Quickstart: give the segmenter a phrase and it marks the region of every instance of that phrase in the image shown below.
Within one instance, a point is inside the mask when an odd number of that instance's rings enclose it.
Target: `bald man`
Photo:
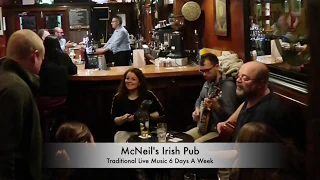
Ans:
[[[269,72],[268,68],[264,64],[254,61],[243,64],[239,71],[239,74],[237,79],[237,83],[236,94],[241,97],[245,100],[238,108],[230,117],[226,122],[222,122],[217,125],[218,132],[220,133],[222,128],[227,121],[232,122],[236,125],[233,135],[233,141],[235,141],[238,133],[241,127],[245,124],[251,122],[261,122],[270,125],[276,129],[281,135],[286,136],[290,136],[287,131],[286,125],[286,121],[288,118],[286,111],[268,86]]]
[[[38,75],[44,56],[44,49],[43,42],[37,34],[30,30],[19,30],[12,34],[8,41],[6,54],[6,58],[3,62],[0,68],[0,136],[2,140],[0,148],[0,179],[13,179],[17,180],[24,179],[40,180],[42,155],[42,138],[38,111],[34,97],[39,86],[39,80]]]
[[[59,27],[55,27],[54,30],[54,35],[58,38],[62,51],[65,51],[66,49],[67,48],[74,47],[74,43],[69,41],[67,42],[65,38],[64,40],[64,31]]]

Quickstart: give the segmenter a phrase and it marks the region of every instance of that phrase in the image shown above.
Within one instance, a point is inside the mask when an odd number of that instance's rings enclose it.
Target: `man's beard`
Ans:
[[[217,75],[216,75],[212,76],[212,78],[206,80],[211,83],[212,82],[216,82],[217,78]]]
[[[256,95],[253,91],[246,91],[242,89],[238,90],[237,88],[236,91],[237,96],[246,100],[250,99]]]

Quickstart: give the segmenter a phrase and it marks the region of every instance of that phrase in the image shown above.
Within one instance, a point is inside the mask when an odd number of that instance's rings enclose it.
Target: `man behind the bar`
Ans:
[[[127,30],[122,26],[122,18],[118,16],[115,16],[112,20],[111,24],[113,29],[115,29],[114,32],[103,48],[96,49],[96,53],[99,54],[106,53],[104,52],[111,51],[113,54],[112,59],[114,63],[115,66],[129,66],[131,57],[131,49],[130,45],[129,34]],[[106,57],[109,58],[111,57]]]
[[[205,142],[219,135],[216,130],[216,124],[223,121],[227,120],[231,114],[235,111],[239,103],[236,94],[236,86],[233,78],[226,77],[219,69],[219,62],[217,56],[210,53],[208,53],[201,56],[200,65],[200,71],[203,75],[206,80],[200,93],[200,95],[195,104],[195,110],[192,115],[194,121],[199,121],[200,117],[200,104],[203,100],[205,104],[212,109],[211,118],[209,122],[208,128],[209,132],[207,134],[203,135],[199,133],[199,128],[195,127],[187,132],[186,133],[192,136],[195,140],[195,142]],[[220,88],[222,93],[220,99],[214,98],[208,99],[208,94],[215,85]]]
[[[289,127],[293,126],[293,122],[287,123],[286,122],[288,119],[288,115],[277,97],[273,93],[273,92],[268,86],[269,72],[268,68],[264,64],[254,61],[243,64],[239,71],[239,74],[237,79],[237,83],[236,94],[241,97],[245,100],[238,108],[230,117],[227,121],[234,122],[232,123],[236,124],[233,134],[233,141],[235,141],[239,131],[244,124],[251,122],[259,122],[267,124],[275,128],[279,133],[281,135],[285,137],[289,137],[291,136]],[[226,122],[221,122],[217,124],[217,129],[220,134],[222,128]],[[288,123],[290,126],[286,127]]]
[[[39,180],[41,172],[42,152],[42,138],[40,124],[40,120],[37,107],[35,101],[34,96],[39,86],[39,79],[37,75],[40,69],[44,56],[45,51],[42,41],[38,35],[30,30],[19,30],[12,34],[8,41],[6,54],[7,58],[3,62],[0,68],[0,137],[2,137],[0,149],[0,179],[11,179],[20,180],[24,179]]]

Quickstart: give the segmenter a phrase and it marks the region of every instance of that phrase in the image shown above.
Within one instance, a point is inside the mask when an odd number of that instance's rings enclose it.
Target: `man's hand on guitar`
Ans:
[[[219,111],[220,107],[220,106],[216,98],[205,98],[204,101],[207,107],[209,107],[215,111]]]
[[[217,130],[220,135],[221,132],[223,127],[225,126],[226,122],[221,122],[217,124]]]
[[[192,117],[194,121],[198,121],[200,117],[200,109],[199,108],[195,108],[197,109],[192,113]]]

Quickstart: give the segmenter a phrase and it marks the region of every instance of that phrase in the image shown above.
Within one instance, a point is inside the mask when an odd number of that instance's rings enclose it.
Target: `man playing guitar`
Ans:
[[[233,78],[231,77],[229,78],[224,74],[220,71],[219,62],[218,58],[214,54],[208,53],[201,56],[200,65],[200,71],[203,75],[206,80],[200,93],[199,97],[196,101],[195,106],[195,110],[192,115],[194,121],[199,121],[202,113],[200,109],[200,105],[203,100],[204,106],[210,109],[210,116],[208,124],[206,129],[201,131],[198,126],[186,132],[188,134],[192,136],[195,140],[195,142],[204,142],[209,140],[219,135],[217,134],[216,127],[217,123],[221,122],[226,121],[229,117],[236,109],[238,105],[238,102],[236,94],[236,86]],[[216,88],[220,89],[219,94],[214,94],[213,97],[209,97]]]
[[[287,124],[291,124],[293,128],[293,122],[291,122],[286,110],[281,103],[278,98],[274,95],[272,90],[268,86],[269,72],[268,68],[264,64],[254,61],[243,64],[239,71],[239,74],[237,79],[237,83],[236,94],[241,97],[245,100],[230,117],[227,121],[219,123],[217,125],[217,129],[219,133],[220,133],[224,125],[228,122],[235,124],[235,131],[234,129],[232,140],[235,141],[239,131],[242,126],[247,123],[252,122],[259,122],[267,124],[274,128],[279,132],[281,136],[292,138],[292,129],[287,128]]]

